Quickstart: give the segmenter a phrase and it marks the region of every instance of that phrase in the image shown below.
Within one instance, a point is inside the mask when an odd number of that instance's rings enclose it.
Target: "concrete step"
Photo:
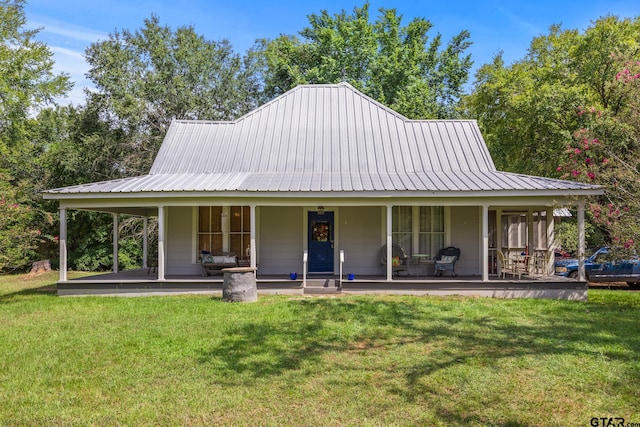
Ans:
[[[303,292],[304,294],[311,295],[322,295],[337,294],[341,294],[341,289],[333,286],[329,286],[331,287],[306,287]]]
[[[336,288],[336,280],[332,278],[307,278],[306,285],[307,288]]]

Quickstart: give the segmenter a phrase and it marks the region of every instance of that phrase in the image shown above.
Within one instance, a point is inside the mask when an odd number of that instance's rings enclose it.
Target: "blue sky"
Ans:
[[[82,88],[91,84],[83,78],[88,68],[83,56],[85,48],[94,42],[105,39],[116,30],[128,29],[134,31],[142,26],[144,20],[154,14],[159,17],[161,24],[175,28],[186,25],[194,26],[196,32],[211,40],[228,39],[237,53],[243,53],[259,38],[274,38],[281,34],[295,34],[308,24],[307,15],[325,10],[333,14],[344,10],[351,12],[354,7],[363,5],[364,0],[318,0],[311,2],[287,0],[258,1],[254,0],[155,0],[28,0],[25,9],[28,28],[42,27],[38,38],[46,43],[55,55],[56,71],[68,72],[77,86],[62,103],[83,104]],[[533,37],[547,33],[550,25],[561,24],[562,28],[584,30],[596,19],[608,15],[633,18],[640,15],[640,5],[637,0],[534,0],[437,1],[423,0],[370,0],[370,11],[374,19],[379,8],[396,8],[406,25],[413,17],[424,17],[433,23],[432,36],[439,32],[446,41],[464,29],[470,31],[473,44],[469,50],[475,63],[474,68],[491,61],[496,52],[503,51],[505,62],[510,63],[523,57]]]

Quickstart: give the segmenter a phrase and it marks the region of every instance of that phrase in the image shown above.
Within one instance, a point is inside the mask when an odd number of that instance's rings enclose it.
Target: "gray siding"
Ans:
[[[381,207],[377,206],[368,207],[340,207],[336,230],[339,234],[339,249],[345,250],[345,262],[343,266],[343,273],[366,274],[384,274],[384,267],[380,265],[380,252],[382,236],[381,232],[384,225],[384,220]],[[339,264],[336,268],[336,274],[339,268]]]
[[[201,268],[196,264],[192,258],[194,241],[193,240],[192,207],[169,207],[167,210],[168,223],[166,237],[167,265],[166,274],[198,274]]]
[[[303,209],[299,207],[260,207],[260,214],[258,258],[258,274],[280,274],[287,275],[291,272],[296,272],[301,275],[302,271],[303,245]]]
[[[463,275],[480,275],[480,261],[481,255],[479,251],[480,243],[479,227],[481,223],[479,208],[475,207],[462,206],[464,207],[451,207],[451,215],[450,219],[451,229],[451,245],[461,248],[461,255],[460,259],[456,264],[456,273]]]

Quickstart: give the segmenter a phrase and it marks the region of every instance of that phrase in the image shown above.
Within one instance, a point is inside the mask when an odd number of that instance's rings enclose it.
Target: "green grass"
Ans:
[[[507,300],[481,298],[384,296],[344,296],[327,299],[261,295],[257,304],[228,303],[208,296],[172,296],[129,298],[97,297],[58,298],[52,291],[54,274],[26,280],[17,276],[0,276],[0,425],[179,425],[271,425],[346,426],[350,425],[535,426],[543,425],[588,426],[592,417],[624,417],[627,422],[640,422],[640,293],[602,290],[589,291],[589,301]]]

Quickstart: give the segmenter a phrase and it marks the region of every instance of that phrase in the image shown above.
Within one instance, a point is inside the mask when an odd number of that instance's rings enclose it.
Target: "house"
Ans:
[[[228,122],[175,120],[171,125],[148,175],[48,190],[43,196],[60,202],[60,282],[66,282],[67,210],[85,209],[113,213],[116,230],[119,214],[158,218],[157,276],[152,281],[162,282],[172,275],[200,275],[200,252],[233,252],[249,265],[257,268],[258,276],[275,276],[304,271],[313,274],[337,274],[341,268],[355,275],[379,276],[388,283],[395,280],[391,263],[382,264],[381,258],[392,259],[392,243],[400,245],[412,258],[421,257],[429,263],[440,248],[452,245],[460,248],[462,254],[455,267],[457,272],[485,283],[495,271],[495,251],[552,253],[553,247],[553,209],[559,206],[577,206],[580,228],[584,230],[584,202],[590,196],[602,194],[602,189],[594,185],[497,171],[475,120],[410,120],[366,96],[347,83],[324,85],[305,85],[297,87],[236,120]],[[114,249],[114,269],[117,273],[117,243]]]

